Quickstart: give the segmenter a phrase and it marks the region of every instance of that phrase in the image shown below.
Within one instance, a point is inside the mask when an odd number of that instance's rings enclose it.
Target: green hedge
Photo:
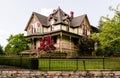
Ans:
[[[19,67],[23,68],[32,69],[38,69],[38,59],[36,58],[32,58],[19,56],[15,57],[11,56],[13,57],[8,56],[10,57],[3,56],[1,57],[0,58],[0,65],[6,65]]]

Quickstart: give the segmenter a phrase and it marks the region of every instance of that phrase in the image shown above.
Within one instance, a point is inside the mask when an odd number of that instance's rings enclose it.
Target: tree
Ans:
[[[8,43],[5,47],[5,52],[9,54],[19,54],[20,52],[29,48],[29,40],[25,38],[24,39],[24,34],[15,34],[17,35],[12,36],[14,35],[10,35],[8,39],[7,38]]]
[[[3,48],[0,44],[0,54],[4,54]]]
[[[104,17],[101,18],[103,18],[100,23],[101,23],[99,27],[99,32],[100,30],[99,34],[97,33],[95,33],[92,35],[93,39],[94,39],[99,42],[100,46],[98,47],[100,51],[100,48],[102,52],[100,53],[104,53],[102,54],[109,56],[107,55],[111,55],[115,53],[120,53],[120,47],[119,49],[120,45],[120,11],[117,9],[110,8],[111,11],[114,11],[115,14],[114,15],[112,18],[102,16]]]
[[[94,50],[94,41],[92,39],[85,37],[83,37],[79,39],[78,43],[79,51],[79,55],[92,55],[92,53]]]

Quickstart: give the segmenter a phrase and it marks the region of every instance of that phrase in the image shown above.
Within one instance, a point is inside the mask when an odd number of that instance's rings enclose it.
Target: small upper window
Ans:
[[[53,19],[50,20],[50,25],[53,25],[55,22],[55,20]]]

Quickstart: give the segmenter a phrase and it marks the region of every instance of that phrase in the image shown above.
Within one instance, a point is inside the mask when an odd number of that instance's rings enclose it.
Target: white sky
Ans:
[[[24,30],[29,19],[32,13],[33,12],[37,12],[46,15],[48,15],[49,12],[52,12],[53,9],[57,9],[59,5],[63,11],[69,14],[70,11],[74,11],[74,16],[78,16],[83,14],[87,14],[91,25],[96,26],[98,25],[98,22],[101,16],[112,15],[112,12],[108,10],[109,6],[112,6],[114,9],[119,3],[120,5],[120,0],[74,0],[76,1],[72,0],[0,0],[0,44],[3,46],[5,46],[7,42],[6,39],[10,36],[8,35],[13,34],[24,33]]]

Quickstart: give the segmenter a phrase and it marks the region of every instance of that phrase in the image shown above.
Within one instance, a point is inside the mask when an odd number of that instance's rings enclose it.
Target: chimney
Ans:
[[[72,10],[70,13],[70,17],[73,18],[74,16],[74,12]]]
[[[54,13],[57,11],[54,9],[53,12]]]

